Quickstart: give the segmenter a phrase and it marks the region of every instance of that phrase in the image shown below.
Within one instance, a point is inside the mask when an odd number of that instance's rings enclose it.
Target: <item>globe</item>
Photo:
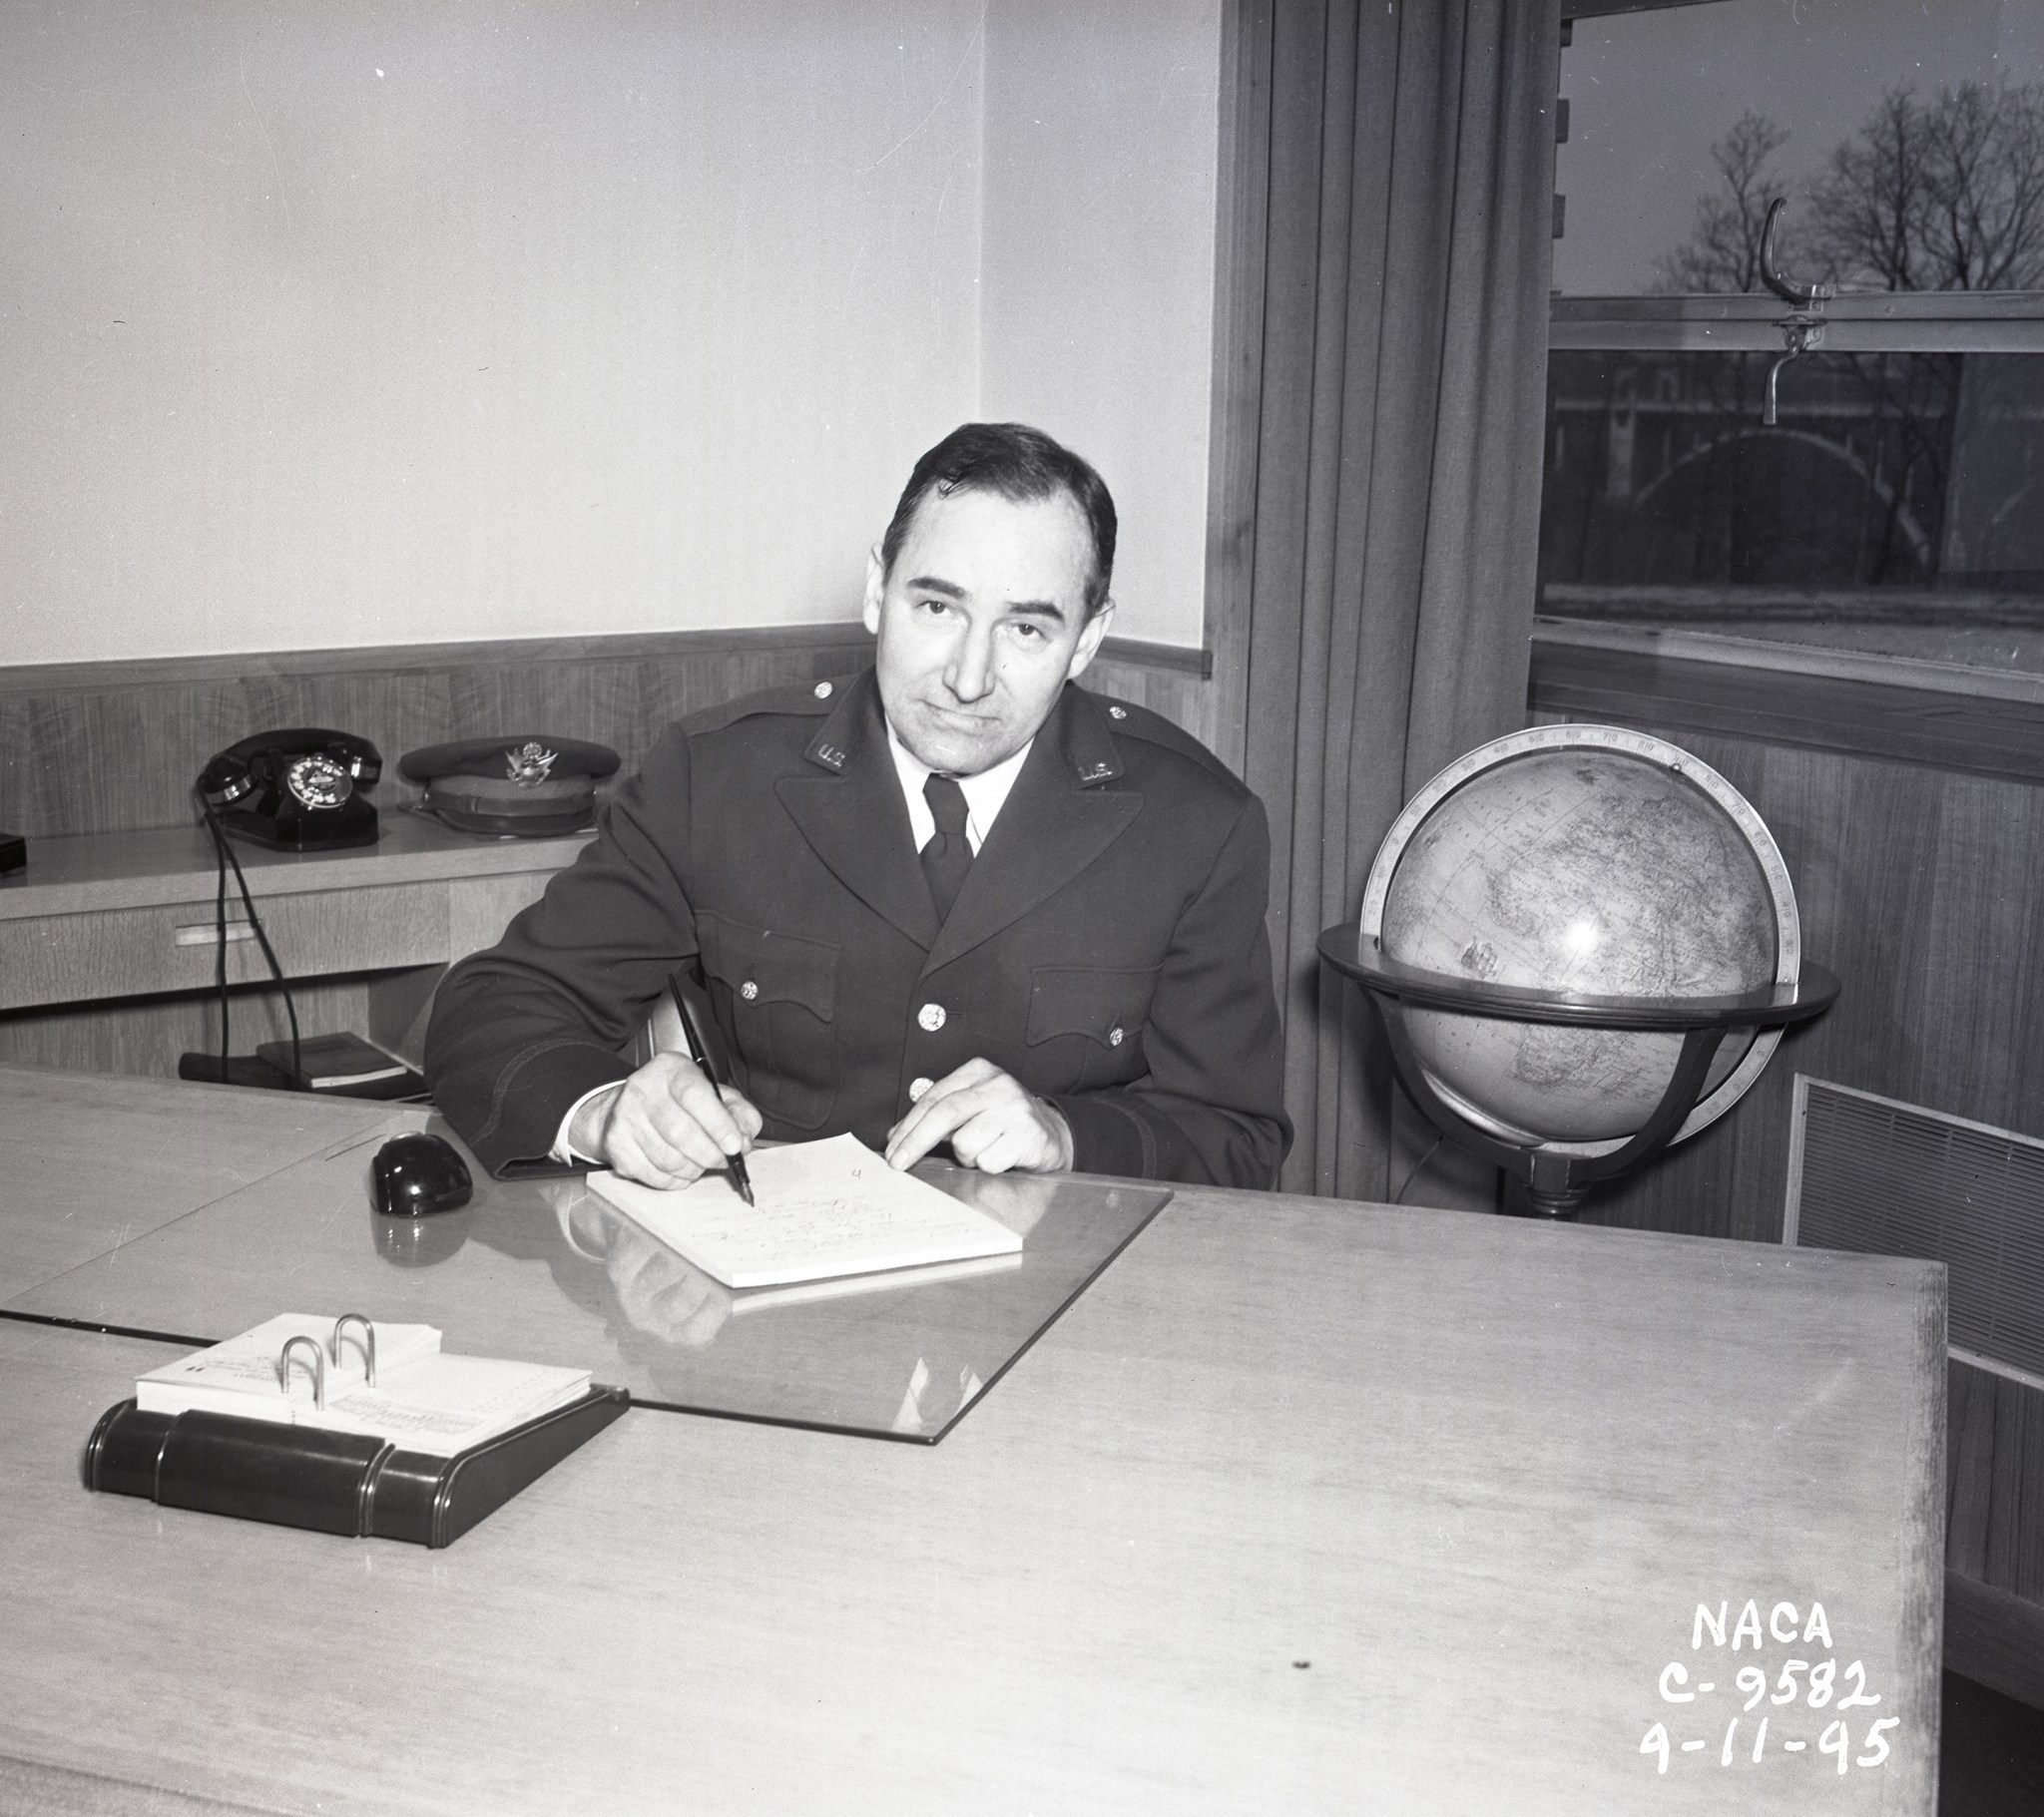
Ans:
[[[1383,840],[1364,891],[1360,944],[1399,964],[1482,984],[1631,999],[1725,998],[1797,981],[1800,957],[1798,923],[1787,868],[1761,817],[1725,779],[1692,754],[1651,735],[1612,725],[1553,725],[1512,734],[1468,753],[1422,788]],[[1448,1107],[1503,1141],[1592,1156],[1620,1146],[1652,1118],[1675,1072],[1683,1036],[1574,1023],[1526,1022],[1444,1008],[1405,1008],[1412,1054]],[[1781,1038],[1780,1027],[1728,1033],[1678,1139],[1723,1115],[1754,1082]]]

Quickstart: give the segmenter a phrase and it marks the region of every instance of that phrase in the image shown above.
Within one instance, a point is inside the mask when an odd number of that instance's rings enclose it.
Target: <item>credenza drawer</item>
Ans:
[[[543,892],[547,873],[523,872],[258,897],[257,912],[286,977],[296,978],[446,963],[493,941],[511,915]],[[0,1010],[208,988],[216,982],[218,953],[215,903],[208,900],[137,908],[67,913],[0,921]],[[269,970],[238,902],[230,902],[226,973],[233,984],[265,981]]]

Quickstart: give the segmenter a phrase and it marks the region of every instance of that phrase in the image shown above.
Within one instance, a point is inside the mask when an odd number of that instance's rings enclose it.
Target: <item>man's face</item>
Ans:
[[[863,622],[878,638],[876,672],[885,714],[897,737],[926,766],[947,773],[969,776],[997,764],[1027,743],[1048,715],[1065,681],[1088,667],[1105,633],[1111,605],[1086,619],[1085,591],[1093,550],[1084,518],[1068,497],[1018,504],[993,493],[965,490],[944,497],[932,492],[919,504],[890,574],[883,573],[877,548],[870,558]]]

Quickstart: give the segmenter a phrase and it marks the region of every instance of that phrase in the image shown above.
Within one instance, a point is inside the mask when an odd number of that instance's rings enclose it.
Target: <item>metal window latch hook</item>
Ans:
[[[1779,221],[1787,206],[1787,198],[1777,198],[1771,203],[1764,224],[1760,257],[1761,275],[1772,292],[1792,305],[1791,312],[1776,322],[1784,334],[1785,352],[1772,363],[1766,382],[1763,425],[1774,428],[1778,421],[1778,381],[1783,368],[1792,360],[1823,345],[1825,326],[1822,316],[1823,306],[1835,293],[1835,285],[1827,283],[1797,284],[1780,270],[1775,242]]]

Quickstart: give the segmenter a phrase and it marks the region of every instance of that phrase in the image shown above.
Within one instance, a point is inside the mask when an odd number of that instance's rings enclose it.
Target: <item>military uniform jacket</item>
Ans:
[[[1267,930],[1268,832],[1261,804],[1213,755],[1161,716],[1065,686],[941,927],[916,852],[871,674],[756,695],[671,726],[602,817],[598,838],[492,948],[457,965],[437,993],[425,1061],[438,1106],[493,1172],[547,1156],[566,1113],[584,1093],[630,1074],[629,1048],[675,967],[699,963],[730,1053],[735,1083],[764,1115],[766,1138],[802,1139],[849,1132],[878,1148],[921,1089],[977,1055],[1005,1070],[1068,1118],[1079,1170],[1268,1188],[1289,1140]]]

